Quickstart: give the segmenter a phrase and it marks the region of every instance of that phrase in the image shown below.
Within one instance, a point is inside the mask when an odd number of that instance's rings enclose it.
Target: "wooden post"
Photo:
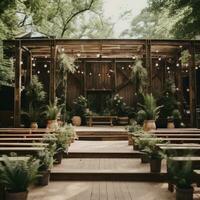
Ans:
[[[196,79],[195,62],[195,47],[193,42],[191,42],[190,51],[191,57],[191,61],[189,67],[189,91],[190,107],[190,123],[192,127],[196,127]]]
[[[86,71],[87,73],[86,64],[85,60],[82,61],[83,67],[83,74],[84,72],[83,76],[84,80],[83,81],[84,85],[83,83],[83,93],[86,98],[87,98],[87,76]]]
[[[151,94],[152,90],[152,66],[151,51],[151,42],[150,40],[146,40],[145,48],[146,60],[146,66],[148,73],[149,79],[149,83],[148,92],[150,92]]]
[[[51,41],[51,56],[50,71],[50,78],[49,99],[50,102],[55,102],[56,96],[56,46],[55,41],[53,38]]]
[[[27,71],[26,86],[27,86],[31,83],[32,79],[32,53],[30,52],[28,52],[28,58],[27,56],[28,62],[26,63],[28,63],[27,67]]]
[[[114,71],[113,69],[114,73],[114,85],[113,88],[114,86],[113,90],[116,94],[117,89],[116,91],[117,87],[117,66],[116,59],[114,59],[113,62],[113,67]],[[111,77],[112,77],[112,76],[111,75]]]
[[[22,55],[21,42],[20,40],[16,40],[15,51],[15,60],[16,58],[15,65],[15,80],[14,97],[14,127],[20,127],[21,119],[21,86],[21,67]]]

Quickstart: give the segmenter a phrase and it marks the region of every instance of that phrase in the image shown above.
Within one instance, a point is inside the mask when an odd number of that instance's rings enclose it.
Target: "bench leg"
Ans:
[[[168,185],[168,191],[173,192],[174,192],[174,185],[173,184],[169,182]]]

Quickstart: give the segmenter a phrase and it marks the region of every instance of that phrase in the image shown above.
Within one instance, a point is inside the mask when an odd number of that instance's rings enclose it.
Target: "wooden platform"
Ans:
[[[116,127],[105,126],[101,126],[87,127],[81,126],[79,127],[75,127],[76,132],[79,138],[79,140],[113,140],[127,140],[128,138],[127,132],[125,129],[125,127],[120,127],[114,126]]]

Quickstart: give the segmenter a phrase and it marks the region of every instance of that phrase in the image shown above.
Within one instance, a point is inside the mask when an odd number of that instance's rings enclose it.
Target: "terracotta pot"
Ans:
[[[153,173],[160,173],[161,171],[161,165],[162,159],[150,159],[150,172]]]
[[[50,178],[50,170],[45,170],[47,171],[40,171],[39,174],[40,175],[37,180],[37,185],[40,186],[44,186],[48,185]]]
[[[28,195],[28,191],[22,192],[20,192],[14,193],[6,191],[5,196],[5,200],[27,200]]]
[[[61,151],[57,152],[54,156],[55,162],[55,164],[61,164],[63,156],[63,151]]]
[[[80,126],[81,124],[81,117],[79,116],[73,116],[72,119],[72,124],[75,126]]]
[[[168,122],[167,124],[167,128],[170,129],[176,128],[175,127],[174,122]]]
[[[57,120],[48,120],[47,124],[47,128],[51,129],[55,129],[58,128],[58,124]]]
[[[31,122],[30,128],[31,127],[33,129],[37,129],[38,127],[38,126],[37,122]]]
[[[133,145],[133,139],[131,134],[128,134],[128,145]]]
[[[193,200],[193,188],[184,189],[176,188],[176,200]]]
[[[155,120],[145,120],[143,126],[144,131],[146,131],[155,130],[156,128]]]

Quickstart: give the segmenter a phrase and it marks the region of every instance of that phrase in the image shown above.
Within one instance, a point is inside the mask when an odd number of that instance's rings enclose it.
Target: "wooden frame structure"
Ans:
[[[185,67],[181,66],[181,70],[185,70],[183,73],[187,72],[189,80],[189,100],[190,120],[191,126],[196,126],[196,106],[197,108],[196,97],[197,93],[196,86],[196,68],[198,63],[195,60],[196,54],[200,54],[200,41],[194,40],[168,40],[128,39],[66,39],[44,38],[38,38],[26,39],[22,38],[20,39],[3,41],[4,46],[9,46],[15,53],[15,88],[14,111],[14,126],[18,127],[20,124],[21,96],[22,78],[22,64],[24,60],[27,60],[26,65],[26,84],[29,84],[32,78],[33,64],[34,59],[47,59],[49,62],[50,70],[49,99],[54,102],[56,95],[56,76],[57,54],[63,52],[69,55],[76,57],[78,61],[82,63],[84,73],[83,76],[83,94],[86,95],[86,61],[102,62],[108,60],[112,63],[112,70],[116,72],[117,69],[117,62],[132,62],[136,55],[142,58],[149,74],[149,85],[148,89],[150,93],[157,88],[156,84],[154,80],[159,78],[160,71],[156,72],[154,67],[158,67],[154,60],[159,60],[161,56],[166,61],[162,61],[165,68],[162,69],[163,77],[159,84],[164,84],[166,77],[170,71],[169,71],[166,63],[170,64],[170,62],[177,65],[181,64],[179,60],[181,50],[185,49],[189,50],[191,57],[189,65]],[[111,88],[114,93],[121,88],[127,86],[129,83],[129,79],[120,85],[116,86],[116,73],[114,74],[113,80],[114,86]],[[177,81],[177,86],[180,92],[183,90],[181,80],[182,72],[174,70]],[[126,74],[120,69],[125,78]],[[180,99],[183,98],[179,94]]]

